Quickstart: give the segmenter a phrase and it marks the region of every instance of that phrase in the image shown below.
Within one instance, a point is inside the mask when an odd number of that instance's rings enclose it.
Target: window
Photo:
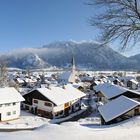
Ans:
[[[15,103],[14,101],[13,106],[17,104]]]
[[[2,104],[0,104],[0,107],[2,107]]]
[[[6,115],[9,116],[11,115],[11,112],[7,112]]]
[[[13,115],[17,114],[16,113],[16,111],[13,111]]]
[[[79,103],[75,105],[75,107],[79,107]]]
[[[45,102],[44,105],[47,106],[52,107],[52,104],[48,102]]]
[[[10,103],[6,103],[5,106],[10,106],[11,104]]]
[[[34,100],[34,103],[37,104],[38,104],[38,100]]]

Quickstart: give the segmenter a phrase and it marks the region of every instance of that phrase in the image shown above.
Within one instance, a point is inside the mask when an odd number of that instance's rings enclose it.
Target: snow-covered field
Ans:
[[[32,114],[22,111],[21,113],[21,117],[18,119],[10,121],[2,122],[0,124],[0,131],[11,131],[16,130],[27,129],[27,130],[29,129],[33,129],[41,127],[46,124],[47,124],[49,120],[45,118],[40,117],[32,115]]]
[[[0,132],[0,140],[46,140],[93,140],[139,140],[140,138],[140,116],[139,116],[128,120],[127,120],[118,124],[107,126],[102,126],[98,124],[95,124],[89,123],[87,119],[77,122],[67,122],[63,123],[60,125],[55,124],[51,124],[47,123],[47,119],[43,119],[44,123],[45,125],[42,126],[35,130],[26,131],[8,132]],[[30,120],[30,124],[33,121],[27,113],[27,117],[24,113],[24,117],[30,118],[28,121]],[[33,118],[35,117],[33,116],[32,116]],[[39,120],[39,118],[37,119],[38,120]],[[42,118],[40,118],[41,119],[42,121]]]

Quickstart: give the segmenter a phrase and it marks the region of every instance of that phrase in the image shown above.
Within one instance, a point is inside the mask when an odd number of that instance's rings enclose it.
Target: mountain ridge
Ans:
[[[77,67],[80,68],[92,69],[97,70],[128,70],[132,69],[137,70],[135,69],[140,69],[140,67],[136,58],[126,57],[113,50],[113,49],[107,46],[97,42],[91,41],[84,41],[80,42],[72,41],[59,41],[57,42],[51,43],[47,45],[45,45],[39,48],[32,48],[20,49],[9,53],[5,55],[1,55],[0,58],[6,61],[8,61],[8,66],[10,67],[25,68],[44,68],[52,66],[61,67],[68,67],[70,64],[72,57],[73,56],[74,56],[77,63]]]

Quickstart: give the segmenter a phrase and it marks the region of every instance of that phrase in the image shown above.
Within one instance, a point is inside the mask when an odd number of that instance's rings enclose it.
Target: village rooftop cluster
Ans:
[[[140,103],[139,80],[140,80],[138,72],[112,72],[108,71],[104,72],[86,71],[80,71],[76,70],[75,61],[72,57],[72,62],[70,70],[64,71],[58,71],[32,70],[11,70],[7,72],[6,79],[0,89],[0,122],[12,121],[21,117],[20,111],[28,112],[37,116],[49,119],[49,123],[59,123],[67,121],[73,121],[88,117],[92,115],[100,120],[100,125],[105,125],[117,123],[124,120],[128,119],[140,114]]]

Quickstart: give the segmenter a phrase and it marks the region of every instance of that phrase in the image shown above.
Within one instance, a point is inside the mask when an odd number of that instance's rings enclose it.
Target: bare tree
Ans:
[[[0,87],[4,87],[7,86],[7,63],[5,61],[1,60],[0,63]]]
[[[140,39],[140,0],[89,0],[88,3],[90,5],[96,6],[96,8],[102,8],[95,16],[91,17],[90,21],[91,25],[100,29],[102,33],[101,38],[105,43],[111,42],[117,39],[120,41],[123,50],[124,49],[125,49],[128,44],[135,45]]]

